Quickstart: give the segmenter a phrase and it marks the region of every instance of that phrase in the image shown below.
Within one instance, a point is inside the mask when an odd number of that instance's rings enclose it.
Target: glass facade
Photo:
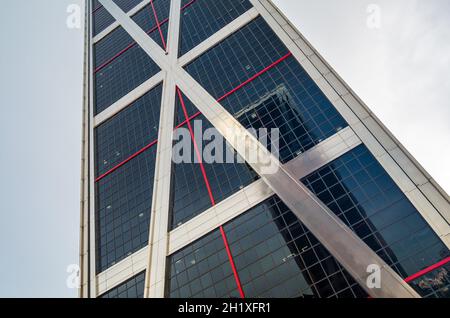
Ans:
[[[327,298],[332,297],[348,298],[368,296],[342,267],[286,206],[276,197],[272,197],[222,227],[223,233],[217,229],[169,257],[169,278],[167,284],[167,296],[177,298],[240,297],[239,288],[246,298],[317,297]],[[237,272],[233,273],[230,257],[227,254],[226,240]]]
[[[101,113],[108,118],[93,129],[93,161],[95,220],[95,270],[97,274],[105,271],[148,245],[161,111],[164,82],[160,83],[112,116],[104,111],[162,70],[119,24],[114,29],[92,45],[93,59],[93,101],[94,117]],[[208,234],[168,256],[165,296],[175,298],[217,297],[222,298],[367,298],[366,292],[277,196],[273,196],[217,228],[211,228]],[[278,151],[281,163],[288,163],[349,125],[261,15],[183,66],[187,73],[218,101],[246,129],[275,128],[279,130]],[[300,180],[374,251],[423,297],[450,297],[450,251],[367,148],[363,144]],[[175,98],[174,156],[181,156],[188,161],[172,164],[168,232],[175,230],[261,178],[233,150],[228,143],[213,149],[226,155],[216,156],[223,160],[233,158],[235,163],[198,160],[218,134],[208,135],[214,127],[187,97],[177,88]],[[249,0],[181,0],[181,14],[178,55],[182,56],[253,8]],[[165,51],[167,46],[171,1],[112,0],[154,41]],[[145,270],[99,297],[104,298],[143,298]],[[116,21],[97,0],[92,2],[92,36],[98,35]],[[176,144],[187,140],[189,147],[180,149]]]
[[[188,118],[192,129],[194,138],[189,134],[190,154],[189,159],[184,163],[178,163],[174,165],[172,218],[171,227],[176,228],[194,217],[238,191],[242,189],[258,178],[247,164],[237,162],[244,162],[232,150],[231,146],[227,143],[217,151],[221,151],[225,154],[230,153],[235,163],[222,163],[218,162],[208,163],[203,161],[200,165],[195,149],[192,140],[195,139],[198,149],[206,149],[208,143],[206,139],[202,138],[207,130],[214,127],[198,111],[192,103],[180,92],[176,102],[176,117],[175,121],[177,129],[185,129],[186,133],[189,131],[187,123]],[[224,159],[221,155],[219,159]],[[181,143],[183,141],[180,136]]]
[[[114,22],[115,20],[107,10],[102,6],[98,0],[93,0],[92,3],[92,9],[93,31],[93,36],[97,35],[104,30]]]
[[[182,0],[181,28],[180,33],[180,55],[183,55],[218,31],[244,13],[252,7],[250,1],[246,0],[223,0],[219,1],[213,0],[200,0],[196,1],[188,0]]]
[[[224,108],[236,117],[245,128],[279,128],[280,132],[279,148],[280,160],[284,163],[294,158],[300,153],[305,152],[325,139],[333,135],[338,131],[347,126],[344,120],[329,101],[263,19],[259,17],[241,29],[188,65],[186,69],[211,95],[218,99]]]
[[[97,232],[97,272],[102,271],[147,245],[152,198],[153,180],[156,156],[156,140],[158,135],[161,101],[162,85],[158,85],[108,121],[97,127],[95,136],[97,172],[96,188]]]
[[[145,147],[157,140],[161,106],[162,83],[138,99],[114,117],[97,127],[95,136],[96,146],[96,165],[97,177],[101,176],[112,169],[125,160]]]
[[[94,75],[95,92],[94,96],[95,110],[95,115],[103,111],[151,77],[159,72],[159,68],[152,60],[133,40],[122,27],[118,27],[94,45],[94,62],[95,66]]]
[[[170,10],[170,0],[154,0],[153,2],[146,6],[133,16],[132,19],[157,43],[164,49],[166,45],[169,18]],[[160,34],[159,29],[162,29]]]
[[[406,278],[450,256],[449,250],[438,237],[365,146],[361,145],[301,181],[366,243],[373,250],[402,277]]]
[[[145,272],[143,272],[128,280],[116,287],[103,294],[98,298],[143,298],[144,294],[144,288]]]
[[[113,0],[113,2],[117,5],[125,12],[127,12],[134,8],[137,5],[143,1],[141,0]]]
[[[410,281],[411,286],[420,294],[424,297],[429,298],[450,298],[450,259],[447,259],[447,262],[442,266],[440,266],[430,272]]]
[[[156,147],[153,147],[117,170],[97,182],[95,187],[96,193],[97,227],[97,272],[101,272],[147,245],[153,187],[153,183],[156,154]]]

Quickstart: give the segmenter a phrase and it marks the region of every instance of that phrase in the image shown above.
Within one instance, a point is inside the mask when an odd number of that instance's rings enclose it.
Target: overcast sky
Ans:
[[[0,53],[0,215],[0,296],[63,297],[76,297],[76,291],[66,288],[67,266],[78,262],[78,258],[82,67],[82,30],[66,28],[66,9],[69,4],[81,4],[82,0],[0,0],[0,39],[3,44]],[[274,0],[309,40],[406,147],[446,190],[450,192],[450,72],[450,2],[446,0],[388,0],[376,1],[354,0]],[[381,11],[381,27],[373,29],[367,26],[367,9],[370,4],[377,4]]]

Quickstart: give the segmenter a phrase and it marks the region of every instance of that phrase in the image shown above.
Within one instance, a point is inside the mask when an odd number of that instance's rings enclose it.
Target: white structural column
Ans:
[[[120,24],[116,21],[115,21],[104,30],[97,35],[93,38],[93,43],[97,43],[110,33],[120,26]],[[133,16],[143,8],[147,5],[149,4],[149,0],[142,0],[142,1],[129,11],[126,14],[131,17]]]
[[[270,0],[250,0],[255,7],[268,23],[277,33],[280,38],[297,59],[309,75],[320,88],[383,167],[431,227],[450,249],[450,206],[449,197],[371,111],[301,34],[277,8]]]
[[[230,144],[251,166],[271,188],[322,243],[349,272],[361,286],[373,297],[418,297],[417,293],[396,274],[393,270],[364,243],[334,214],[286,169],[279,162],[270,152],[231,115],[199,84],[183,69],[177,65],[172,64],[170,60],[156,43],[113,3],[105,0],[99,0],[123,27],[155,62],[164,70],[171,73],[174,77],[176,84],[225,138]],[[367,269],[372,264],[380,265],[383,284],[383,289],[369,289],[365,283],[368,276]],[[252,152],[260,154],[261,162],[252,163],[249,156]],[[269,173],[265,170],[266,166],[263,162],[278,168],[277,172]]]
[[[89,52],[91,43],[90,38],[90,24],[88,20],[90,16],[89,1],[87,1],[85,8],[85,20],[86,22],[84,26],[85,34],[84,57],[84,64],[83,69],[84,75],[82,123],[82,147],[81,170],[81,178],[80,191],[81,195],[80,206],[80,238],[79,242],[80,246],[79,265],[81,270],[80,273],[80,279],[79,298],[85,298],[89,297],[89,253],[89,203],[89,133],[90,129],[89,120],[90,120],[89,113],[89,75],[90,71],[89,58]]]
[[[175,82],[170,71],[165,70],[165,75],[160,123],[157,155],[156,162],[155,178],[149,241],[149,254],[146,274],[144,294],[144,298],[164,298],[166,274],[166,263],[168,250],[169,228],[169,222],[171,202],[173,128],[174,128],[176,88]],[[178,57],[178,50],[181,0],[172,0],[170,9],[169,24],[167,43],[167,56],[171,64],[175,64]]]

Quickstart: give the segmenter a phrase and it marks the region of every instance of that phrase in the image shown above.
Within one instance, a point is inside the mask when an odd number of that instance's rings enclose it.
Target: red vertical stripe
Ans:
[[[237,270],[234,261],[228,242],[227,237],[223,228],[223,226],[220,226],[220,230],[223,240],[226,250],[233,273],[236,283],[239,293],[241,298],[245,298],[245,296]]]
[[[159,32],[162,42],[164,50],[167,50],[166,43],[161,29],[161,25],[159,21],[157,13],[154,6],[153,0],[150,0],[150,3],[153,11],[154,17],[156,21]]]
[[[177,92],[183,111],[190,134],[192,139],[197,157],[199,160],[202,173],[208,192],[212,204],[214,207],[215,202],[210,185],[202,160],[202,157],[199,151],[194,134],[187,111],[180,89],[177,86]],[[228,242],[225,232],[221,225],[220,230],[224,244],[233,273],[239,293],[241,298],[246,298],[242,288],[240,280],[234,261]]]
[[[221,97],[217,101],[219,102],[223,100],[245,86],[255,79],[274,67],[291,55],[291,53],[289,53],[265,68],[244,82],[239,85],[235,88]],[[149,148],[149,146],[153,145],[158,141],[154,141],[150,145],[146,146],[135,154],[121,163],[116,166],[103,175],[97,178],[96,182],[107,176],[109,174],[113,172],[126,163]],[[187,124],[187,119],[181,123],[177,125],[174,129],[175,130]],[[189,118],[189,122],[190,121],[197,117],[201,115],[201,111],[196,113]]]
[[[182,7],[181,10],[183,10],[190,6],[198,0],[193,0],[191,1]]]
[[[254,75],[247,80],[242,83],[225,94],[216,101],[220,102],[245,86],[260,76],[276,66],[291,56],[293,56],[292,55],[291,51],[285,55],[265,68]]]

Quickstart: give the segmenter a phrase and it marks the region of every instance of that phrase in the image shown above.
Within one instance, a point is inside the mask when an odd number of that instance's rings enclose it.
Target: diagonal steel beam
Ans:
[[[157,153],[151,221],[149,233],[149,250],[144,291],[144,298],[164,298],[166,276],[166,265],[169,246],[169,226],[172,180],[172,150],[173,140],[172,136],[175,123],[175,82],[170,72],[163,71],[165,74],[162,105],[160,121],[159,143]],[[171,65],[177,62],[178,54],[179,38],[178,34],[180,19],[181,0],[172,0],[171,2],[166,53]]]
[[[196,81],[180,66],[172,62],[162,49],[133,21],[111,1],[99,0],[110,13],[158,65],[173,76],[176,84],[230,144],[250,165],[254,170],[296,215],[299,219],[322,243],[329,251],[368,293],[371,297],[390,298],[415,298],[420,296],[407,284],[347,226],[297,179],[284,168],[277,158],[273,155],[229,113]],[[368,267],[375,264],[379,266],[381,275],[382,289],[372,289],[367,287],[366,281],[369,275],[367,271]],[[261,162],[251,162],[251,154],[255,153],[260,154]],[[266,169],[268,164],[276,168],[276,172],[268,173]]]

